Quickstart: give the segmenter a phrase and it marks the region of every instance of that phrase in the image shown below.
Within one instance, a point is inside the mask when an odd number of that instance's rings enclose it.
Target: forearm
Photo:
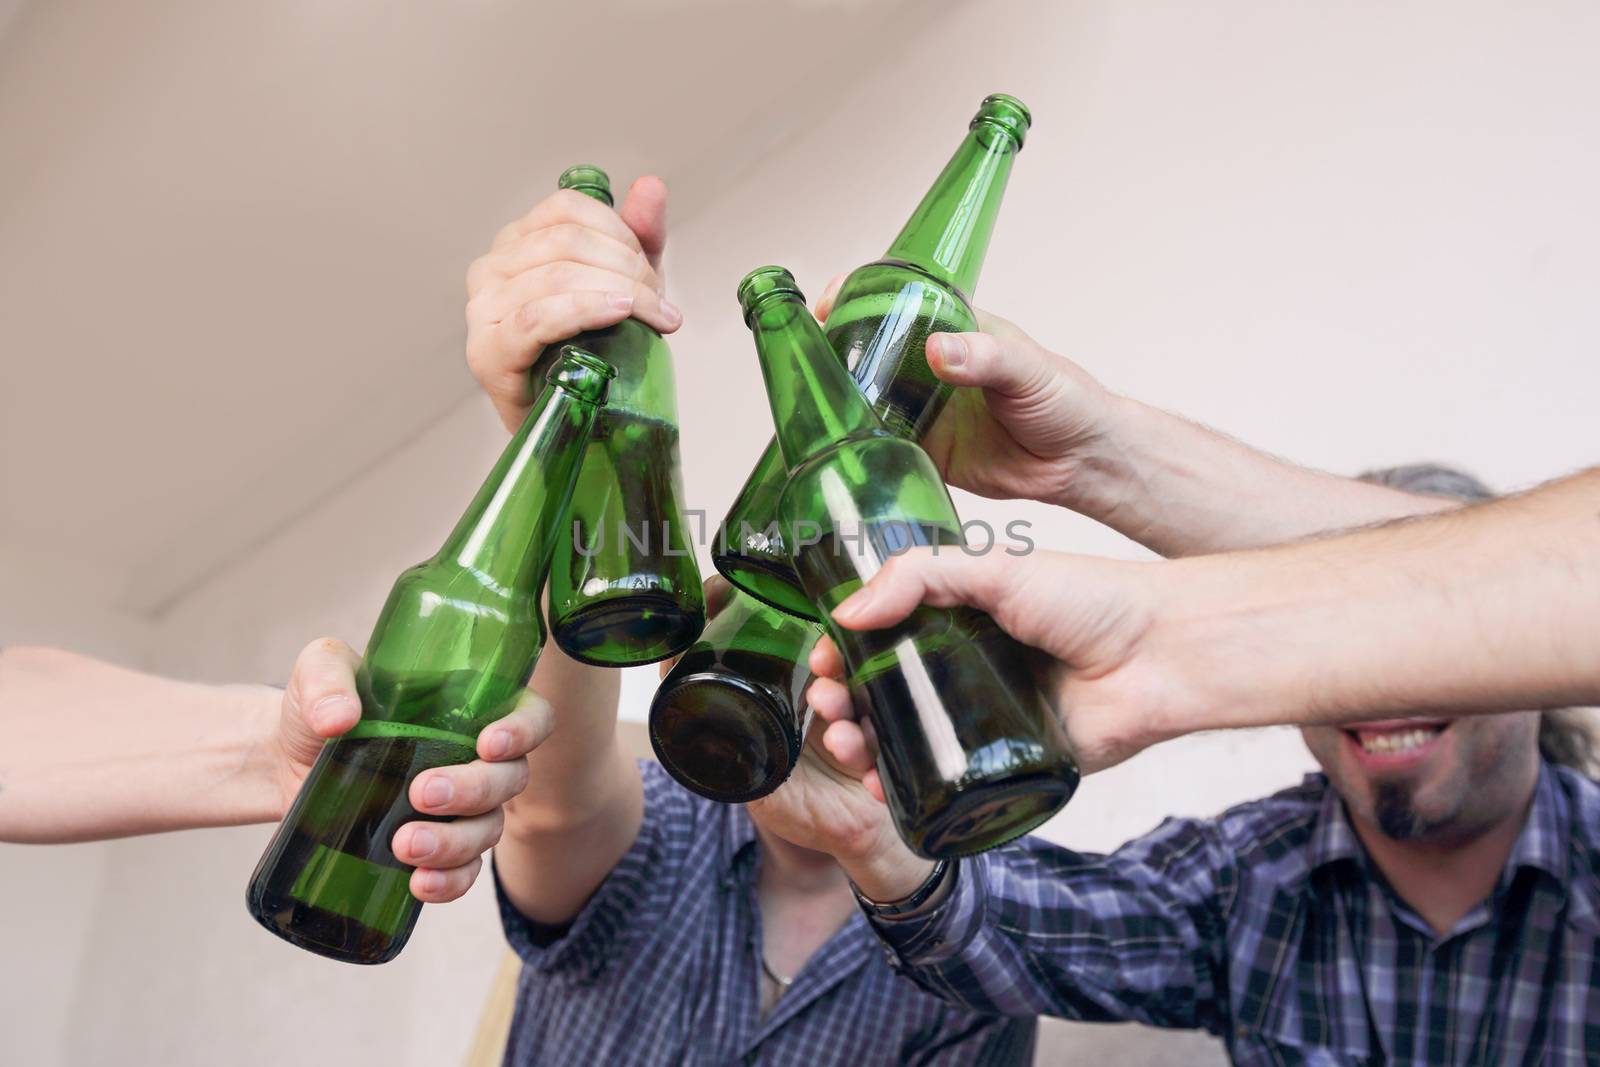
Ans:
[[[1240,550],[1284,543],[1319,534],[1459,507],[1454,501],[1412,494],[1296,466],[1176,415],[1124,398],[1112,399],[1105,428],[1071,479],[1067,505],[1167,557]]]
[[[90,840],[189,828],[269,821],[282,815],[282,792],[272,776],[270,754],[281,693],[268,687],[196,685],[138,673],[59,650],[13,646],[0,652],[0,840],[41,843]]]
[[[554,731],[529,757],[529,786],[506,807],[506,831],[496,851],[496,863],[502,886],[514,904],[527,916],[542,922],[560,923],[573,917],[630,846],[638,832],[643,812],[642,786],[637,767],[624,753],[615,734],[619,688],[618,672],[580,665],[549,645],[529,685],[552,705],[556,719]]]
[[[1147,641],[1158,662],[1170,665],[1183,708],[1168,733],[1220,727],[1344,721],[1373,713],[1482,712],[1600,702],[1600,470],[1593,470],[1527,494],[1459,511],[1292,546],[1157,565],[1162,601]]]

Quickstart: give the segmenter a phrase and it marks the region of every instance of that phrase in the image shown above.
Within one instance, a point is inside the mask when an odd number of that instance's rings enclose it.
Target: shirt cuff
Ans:
[[[890,964],[898,969],[937,963],[956,955],[970,943],[981,927],[987,907],[987,858],[982,855],[950,862],[942,899],[926,911],[909,917],[885,918],[865,908],[870,925],[890,952]]]

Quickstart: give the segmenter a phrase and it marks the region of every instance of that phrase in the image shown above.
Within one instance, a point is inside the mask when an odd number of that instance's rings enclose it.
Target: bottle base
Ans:
[[[784,720],[794,718],[787,708],[758,685],[730,672],[685,676],[669,689],[659,688],[649,713],[649,739],[661,765],[677,782],[698,795],[723,803],[746,803],[774,792],[789,776],[800,754],[801,739]]]
[[[794,571],[777,563],[750,556],[714,555],[712,559],[718,572],[736,588],[766,605],[807,622],[818,623],[821,619],[815,607],[804,592]]]
[[[388,962],[400,953],[409,939],[411,926],[407,926],[397,935],[389,935],[341,915],[289,898],[257,900],[253,893],[247,901],[247,909],[258,924],[284,941],[325,958],[358,965],[376,965]]]
[[[552,638],[564,654],[584,664],[605,667],[624,667],[646,665],[683,653],[698,638],[705,623],[704,610],[685,610],[676,598],[664,595],[627,595],[589,603],[551,622]]]
[[[1043,773],[970,795],[959,795],[916,833],[902,835],[913,850],[927,859],[951,859],[974,855],[1007,843],[1037,828],[1060,811],[1075,793],[1079,779],[1075,773],[1068,778]]]

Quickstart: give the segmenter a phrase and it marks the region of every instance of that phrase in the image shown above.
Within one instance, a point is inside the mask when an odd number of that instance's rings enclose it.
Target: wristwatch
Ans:
[[[923,883],[907,897],[893,902],[880,902],[870,899],[852,883],[851,888],[861,906],[873,917],[891,920],[900,920],[912,918],[931,908],[936,901],[935,897],[942,898],[942,892],[954,867],[949,861],[939,860]]]

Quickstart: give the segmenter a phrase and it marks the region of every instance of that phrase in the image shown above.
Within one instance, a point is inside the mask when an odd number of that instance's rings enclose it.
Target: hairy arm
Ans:
[[[1600,468],[1516,496],[1458,511],[1278,548],[1174,562],[1158,579],[1154,621],[1132,657],[1168,663],[1193,692],[1162,732],[1286,722],[1336,722],[1380,708],[1397,712],[1486,711],[1600,702]]]
[[[997,499],[1039,499],[1076,510],[1169,557],[1252,548],[1458,506],[1452,502],[1360,482],[1296,466],[1181,417],[1113,393],[1070,360],[1044,348],[1016,326],[996,316],[980,312],[981,332],[932,335],[926,348],[930,367],[940,379],[959,388],[923,443],[951,484]],[[818,311],[831,306],[826,293]]]
[[[1410,493],[1298,466],[1182,417],[1120,396],[1110,400],[1104,437],[1087,454],[1071,482],[1067,505],[1167,557],[1179,557],[1276,545],[1324,533],[1458,508],[1458,501]]]

